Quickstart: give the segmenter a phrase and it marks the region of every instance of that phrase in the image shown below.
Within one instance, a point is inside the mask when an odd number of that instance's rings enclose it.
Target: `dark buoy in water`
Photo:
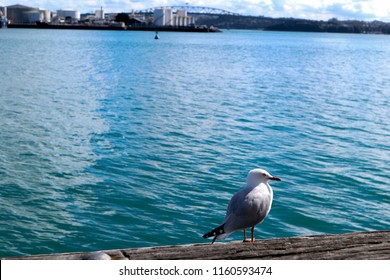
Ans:
[[[155,40],[159,39],[158,31],[156,29],[156,33],[154,39],[157,39]]]

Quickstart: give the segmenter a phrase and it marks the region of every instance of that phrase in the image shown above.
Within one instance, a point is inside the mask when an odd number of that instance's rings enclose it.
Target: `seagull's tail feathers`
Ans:
[[[225,233],[224,226],[226,224],[222,224],[222,225],[203,235],[203,238],[208,238],[214,236],[215,236],[212,242],[212,244],[218,239],[223,239],[227,237],[228,235],[229,234]]]

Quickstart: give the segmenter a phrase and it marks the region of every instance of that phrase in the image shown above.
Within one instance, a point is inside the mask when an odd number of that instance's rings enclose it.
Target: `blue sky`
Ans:
[[[227,10],[245,15],[260,15],[274,17],[291,17],[317,19],[321,19],[325,20],[335,17],[339,19],[380,20],[390,22],[390,1],[386,0],[244,0],[240,1],[234,0],[189,0],[185,1],[169,0],[5,0],[0,0],[0,6],[5,5],[21,4],[36,7],[48,9],[53,11],[63,8],[68,8],[77,9],[83,12],[89,12],[94,11],[102,6],[108,12],[119,12],[150,8],[158,6],[183,5],[202,6],[218,8]]]

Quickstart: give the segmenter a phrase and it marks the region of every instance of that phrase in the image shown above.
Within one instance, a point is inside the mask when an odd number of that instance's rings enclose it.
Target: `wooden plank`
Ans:
[[[263,259],[276,260],[281,259],[294,260],[307,259],[305,260],[332,259],[390,259],[390,231],[377,231],[373,232],[364,232],[335,235],[326,235],[306,236],[260,240],[253,243],[245,243],[237,241],[224,243],[220,242],[212,245],[208,243],[185,245],[153,247],[123,249],[94,252],[87,252],[41,255],[26,256],[6,259],[43,260],[93,260],[98,259],[129,260],[145,260],[154,259],[163,260],[186,259]]]

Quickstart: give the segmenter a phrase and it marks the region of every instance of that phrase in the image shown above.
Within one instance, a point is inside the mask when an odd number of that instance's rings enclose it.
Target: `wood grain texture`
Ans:
[[[334,260],[343,259],[350,259],[357,260],[361,259],[368,260],[390,259],[390,231],[376,231],[374,232],[363,232],[334,235],[326,235],[306,236],[260,240],[253,243],[245,243],[236,241],[225,243],[220,242],[212,245],[208,243],[185,245],[153,247],[123,249],[94,252],[66,253],[60,254],[38,255],[2,259],[53,260],[96,260],[100,259],[125,260],[143,260],[206,259],[261,259],[276,260],[280,259],[293,260],[319,260],[330,259]]]

